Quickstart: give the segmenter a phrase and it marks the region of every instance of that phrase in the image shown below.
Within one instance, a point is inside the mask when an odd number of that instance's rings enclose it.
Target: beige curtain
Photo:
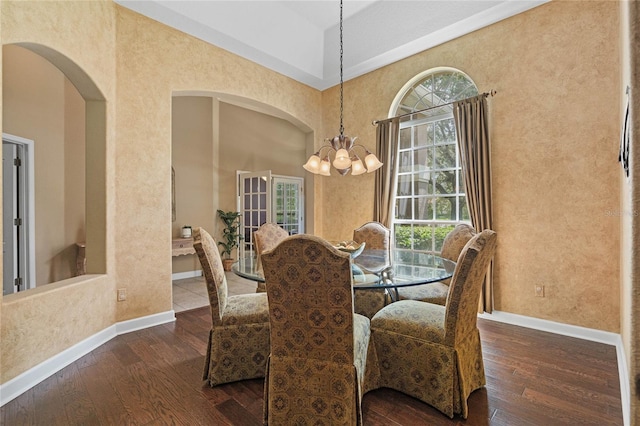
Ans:
[[[455,102],[453,110],[464,178],[466,187],[466,196],[472,224],[479,232],[485,229],[493,229],[492,210],[490,142],[489,138],[487,114],[487,93],[479,96]],[[493,308],[492,284],[493,280],[493,261],[488,269],[480,301],[479,311],[491,313]]]
[[[397,177],[396,173],[397,167],[399,124],[399,119],[393,119],[382,121],[377,124],[376,152],[379,159],[383,164],[381,168],[377,170],[375,180],[375,188],[374,211],[373,220],[377,221],[391,229],[392,222],[394,214],[394,201],[397,183]]]

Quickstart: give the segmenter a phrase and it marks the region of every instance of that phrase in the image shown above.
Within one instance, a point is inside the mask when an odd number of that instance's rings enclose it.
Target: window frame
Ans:
[[[390,116],[410,112],[420,111],[425,108],[425,100],[430,95],[434,103],[431,115],[420,114],[399,122],[397,185],[392,222],[393,234],[393,244],[400,253],[404,250],[437,254],[441,252],[444,236],[459,223],[470,223],[465,185],[461,167],[460,156],[453,120],[453,110],[451,102],[478,94],[477,86],[467,75],[457,69],[440,67],[423,72],[408,82],[398,93],[390,112]],[[467,86],[461,93],[466,94],[463,98],[453,93],[445,94],[444,99],[426,91],[423,83],[435,76],[448,73],[457,78],[465,78]],[[439,196],[433,176],[440,172],[455,172],[454,187],[445,197]],[[448,146],[454,145],[455,164],[437,168],[435,150],[439,147]],[[446,219],[438,216],[437,199],[455,197],[453,218]],[[449,120],[448,127],[453,126],[453,139],[439,140],[435,134],[436,123]],[[422,199],[429,200],[430,218],[418,217],[416,201]],[[415,186],[419,173],[426,173],[430,175],[427,191],[422,194]],[[417,140],[419,126],[427,126],[427,132],[434,135],[423,144]],[[422,227],[430,227],[431,243],[425,244],[426,238],[415,237]],[[430,167],[421,169],[416,159],[421,154],[431,161]],[[404,99],[417,100],[413,106],[401,104]],[[403,132],[409,129],[409,145],[403,138]],[[405,214],[400,213],[401,200],[407,200],[409,205],[405,204],[403,209]],[[422,149],[431,150],[431,155],[427,152],[415,153]],[[413,97],[419,91],[423,93]],[[409,163],[402,163],[407,158]]]

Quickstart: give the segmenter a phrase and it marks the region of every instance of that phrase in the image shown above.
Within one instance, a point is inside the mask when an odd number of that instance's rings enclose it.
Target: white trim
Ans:
[[[630,400],[629,375],[623,342],[620,334],[566,324],[499,311],[495,311],[490,314],[485,313],[477,315],[480,318],[553,333],[581,339],[616,346],[617,363],[619,376],[623,419],[623,425],[628,426],[630,423]]]
[[[23,393],[59,371],[118,335],[170,322],[175,320],[175,311],[169,311],[117,323],[93,335],[46,360],[5,383],[0,385],[0,406],[3,406]]]
[[[621,401],[624,426],[629,426],[631,417],[630,404],[630,399],[629,374],[624,347],[621,336],[619,334],[616,345],[619,377],[620,383]]]
[[[605,344],[615,346],[620,336],[619,334],[584,327],[545,320],[539,318],[527,317],[523,315],[511,314],[508,312],[494,311],[490,314],[481,314],[477,316],[480,318],[491,320],[533,329],[576,338]]]
[[[198,277],[202,276],[202,271],[200,270],[193,270],[195,271],[191,271],[172,273],[171,277],[172,281],[175,280]]]
[[[143,317],[133,319],[116,323],[115,325],[116,329],[116,335],[120,335],[139,330],[159,325],[175,321],[175,314],[174,310],[168,311]]]
[[[490,314],[479,314],[480,318],[491,320],[553,333],[611,345],[616,346],[620,335],[615,333],[555,322],[547,320],[519,315],[500,311],[495,311]]]

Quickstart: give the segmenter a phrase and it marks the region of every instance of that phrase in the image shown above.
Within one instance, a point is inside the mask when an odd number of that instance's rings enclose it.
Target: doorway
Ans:
[[[33,158],[34,150],[33,141],[9,134],[3,134],[2,140],[3,200],[3,296],[35,287],[35,242],[33,204],[34,206],[34,163]]]
[[[291,235],[305,233],[304,212],[304,178],[274,175],[269,171],[259,172],[238,172],[239,210],[241,214],[241,233],[243,240],[240,246],[243,253],[249,251],[253,251],[253,232],[266,222],[275,222]]]

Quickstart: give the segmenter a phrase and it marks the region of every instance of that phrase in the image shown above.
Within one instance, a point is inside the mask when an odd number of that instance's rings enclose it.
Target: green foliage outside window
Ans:
[[[415,250],[440,252],[446,235],[454,229],[455,225],[440,226],[424,225],[414,225],[412,235],[412,225],[396,225],[395,232],[395,243],[396,247],[404,249],[411,249]]]

